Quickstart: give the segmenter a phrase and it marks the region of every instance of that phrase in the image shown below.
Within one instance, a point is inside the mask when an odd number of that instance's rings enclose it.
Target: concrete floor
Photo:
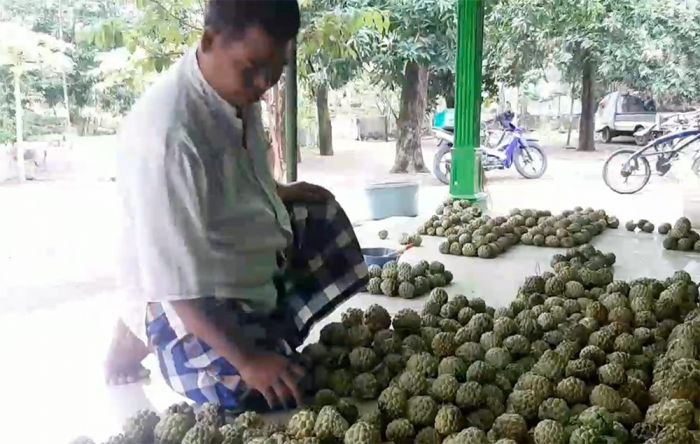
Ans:
[[[0,411],[4,443],[61,444],[80,434],[92,435],[98,441],[118,431],[124,419],[139,408],[161,409],[178,400],[159,377],[153,357],[145,363],[154,372],[151,383],[108,389],[102,382],[102,362],[119,306],[114,273],[119,222],[114,184],[89,178],[0,186],[0,201],[4,210],[0,223],[0,333],[4,357],[0,370],[0,379],[5,383]],[[622,220],[645,217],[656,223],[671,221],[685,213],[679,181],[675,177],[653,178],[646,190],[634,196],[619,196],[606,189],[599,174],[607,152],[575,153],[551,149],[549,170],[540,181],[521,180],[513,171],[497,172],[488,175],[491,210],[498,215],[515,206],[559,210],[575,205],[601,207]],[[525,276],[549,269],[549,259],[556,250],[519,245],[493,261],[441,255],[437,251],[437,239],[425,238],[424,246],[406,252],[403,261],[442,260],[456,277],[448,291],[452,294],[478,295],[495,307],[509,302]],[[326,186],[334,192],[354,222],[364,220],[368,211],[361,191],[367,182],[398,179],[387,174],[394,155],[393,144],[338,144],[335,157],[326,158],[305,153],[299,177]],[[619,230],[606,233],[593,241],[600,249],[617,253],[616,277],[623,279],[645,276],[663,277],[683,268],[700,280],[700,255],[664,251],[656,235],[634,234]],[[356,229],[363,247],[395,246],[400,232],[412,232],[422,220],[403,218],[363,224]],[[330,315],[326,321],[338,320],[347,306],[363,308],[378,302],[394,313],[404,307],[421,308],[423,300],[405,300],[360,294]],[[428,175],[415,175],[410,178],[420,183],[419,213],[427,217],[448,191]],[[435,141],[425,140],[425,159],[430,162]],[[376,232],[385,228],[392,234],[388,241],[379,241]],[[308,339],[316,340],[320,325]]]
[[[6,381],[0,413],[0,417],[5,418],[4,434],[11,443],[63,443],[81,433],[101,440],[118,430],[123,420],[138,409],[145,408],[161,410],[178,400],[159,376],[152,356],[145,364],[154,372],[150,383],[111,388],[106,387],[101,379],[101,357],[108,341],[116,307],[105,306],[104,299],[63,304],[59,309],[35,312],[31,324],[27,325],[25,317],[8,318],[0,327],[4,340],[5,365],[0,366],[0,380]],[[437,251],[438,238],[425,238],[424,246],[409,250],[402,259],[410,263],[423,259],[441,261],[454,273],[455,281],[448,289],[449,293],[481,296],[492,306],[500,306],[510,301],[525,276],[549,269],[549,259],[557,250],[519,245],[494,260],[439,255]],[[691,253],[669,252],[663,250],[657,235],[635,234],[620,230],[609,230],[593,242],[600,250],[613,252],[619,257],[615,269],[617,278],[630,279],[640,276],[666,277],[679,269],[684,269],[700,279],[700,261]],[[395,240],[402,231],[413,231],[420,221],[416,219],[391,219],[365,224],[356,230],[363,246],[396,246]],[[422,299],[406,300],[361,294],[346,303],[328,317],[327,322],[337,320],[347,307],[365,308],[378,302],[392,312],[408,307],[419,309],[423,303]],[[376,231],[384,228],[390,230],[390,238],[385,241],[377,240]],[[308,340],[316,340],[320,326],[316,327]],[[36,427],[37,411],[41,420],[41,427]]]

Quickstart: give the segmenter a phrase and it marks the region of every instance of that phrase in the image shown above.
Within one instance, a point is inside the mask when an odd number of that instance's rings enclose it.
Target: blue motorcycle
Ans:
[[[503,170],[514,166],[520,175],[527,179],[534,179],[539,178],[545,173],[547,166],[547,157],[536,139],[529,139],[524,136],[524,130],[512,123],[513,113],[503,113],[496,118],[503,130],[501,137],[494,147],[483,146],[478,148],[477,152],[480,156],[483,171]],[[433,172],[436,178],[445,184],[449,184],[451,173],[451,158],[454,141],[454,125],[453,110],[449,109],[436,116],[433,128],[433,132],[438,140],[438,150],[434,157],[433,166]],[[484,139],[484,131],[482,127],[482,139]]]

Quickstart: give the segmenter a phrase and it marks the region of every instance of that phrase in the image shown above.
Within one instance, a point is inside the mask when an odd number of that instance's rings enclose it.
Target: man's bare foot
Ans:
[[[105,363],[105,377],[107,385],[120,385],[133,383],[143,379],[147,379],[150,375],[150,371],[141,365],[141,361],[150,354],[150,349],[130,331],[120,318],[117,324],[114,333],[109,349],[107,359]]]

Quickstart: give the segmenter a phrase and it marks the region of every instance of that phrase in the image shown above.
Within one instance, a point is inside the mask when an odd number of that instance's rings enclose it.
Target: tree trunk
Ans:
[[[568,126],[566,146],[569,147],[571,143],[571,138],[573,123],[573,114],[575,99],[575,88],[576,87],[572,86],[571,91],[569,115],[569,122]]]
[[[595,112],[594,89],[593,66],[592,62],[586,61],[583,66],[582,79],[581,106],[582,106],[579,127],[578,151],[595,151],[594,138],[594,118]]]
[[[332,125],[328,101],[328,86],[325,83],[317,88],[316,93],[316,101],[318,124],[318,139],[320,155],[325,156],[332,156],[334,153],[333,149],[332,130]]]
[[[71,122],[71,117],[69,105],[68,91],[67,80],[65,69],[61,68],[61,73],[64,105],[66,113],[67,123],[68,128],[70,128]],[[58,0],[58,39],[62,42],[64,41],[63,36],[63,21],[62,0]]]
[[[406,64],[404,82],[401,93],[399,118],[397,122],[397,127],[398,136],[396,144],[396,154],[394,166],[391,170],[392,173],[407,173],[411,171],[423,173],[429,172],[425,165],[421,148],[422,128],[427,103],[428,73],[426,67],[412,62]]]
[[[445,97],[446,107],[447,108],[455,109],[455,98],[454,91],[450,91]]]
[[[14,70],[14,87],[15,107],[16,147],[18,180],[23,183],[26,179],[24,156],[23,133],[23,115],[21,89],[21,70],[16,66]]]
[[[283,81],[281,81],[266,93],[264,99],[267,105],[269,116],[268,115],[270,138],[270,162],[275,179],[281,182],[286,180],[286,159],[285,155],[286,151],[285,136],[285,122],[284,118],[285,114],[285,99]]]

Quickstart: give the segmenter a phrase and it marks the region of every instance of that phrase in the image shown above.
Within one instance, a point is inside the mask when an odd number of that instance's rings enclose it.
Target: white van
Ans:
[[[636,131],[648,128],[657,122],[657,112],[647,110],[644,100],[637,95],[617,91],[607,94],[600,102],[595,117],[595,129],[600,135],[603,142],[610,142],[615,136],[633,136]],[[644,145],[646,140],[634,140],[639,144]]]

